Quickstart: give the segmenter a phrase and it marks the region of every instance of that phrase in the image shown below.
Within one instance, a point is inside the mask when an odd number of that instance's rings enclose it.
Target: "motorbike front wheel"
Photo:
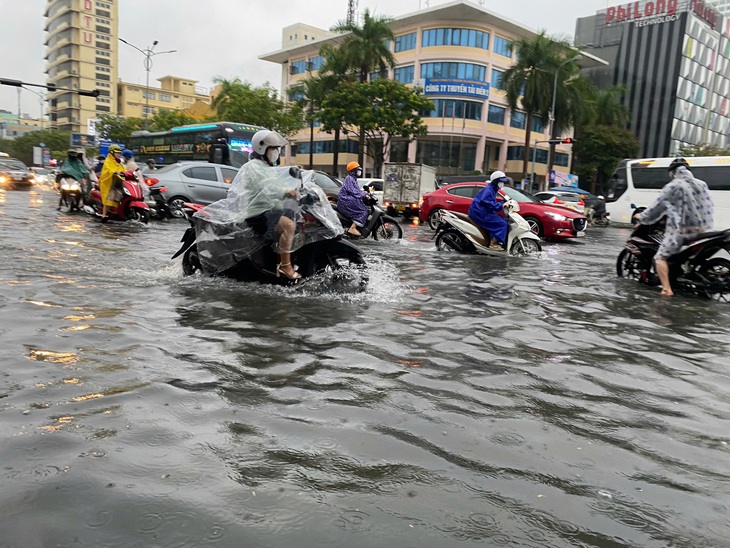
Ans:
[[[461,232],[453,228],[449,228],[440,233],[436,240],[436,246],[437,250],[442,251],[456,252],[463,253],[467,253],[471,251],[471,244]]]
[[[515,256],[520,256],[533,254],[541,252],[541,244],[536,240],[529,238],[522,239],[517,239],[511,247],[510,251],[510,255]]]
[[[699,274],[703,276],[709,281],[708,287],[705,292],[705,296],[710,299],[721,302],[730,302],[730,260],[717,257],[708,260],[702,267]]]
[[[327,285],[342,290],[351,290],[360,291],[364,290],[369,280],[367,268],[363,256],[357,249],[347,245],[343,242],[330,242],[315,268],[316,273],[324,274],[327,281]]]
[[[639,280],[641,276],[641,267],[638,258],[628,249],[624,248],[620,253],[618,257],[616,266],[617,276],[619,277]]]
[[[186,276],[190,276],[194,274],[201,269],[201,265],[198,257],[197,250],[197,245],[193,245],[184,253],[182,261],[183,274]]]
[[[402,228],[396,220],[386,216],[379,225],[373,232],[373,238],[376,240],[402,239]]]

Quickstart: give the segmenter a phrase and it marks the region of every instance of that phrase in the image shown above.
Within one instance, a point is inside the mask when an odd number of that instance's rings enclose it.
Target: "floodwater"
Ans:
[[[370,288],[362,295],[338,295],[310,285],[288,289],[182,276],[180,266],[169,260],[186,226],[181,220],[140,226],[100,225],[87,216],[56,213],[56,195],[48,190],[0,191],[0,547],[159,546],[441,547],[446,546],[597,547],[730,546],[730,306],[689,297],[659,300],[657,290],[615,278],[614,260],[629,232],[620,228],[594,229],[581,241],[547,245],[541,257],[515,260],[436,253],[427,227],[407,226],[401,243],[361,242],[372,272]]]

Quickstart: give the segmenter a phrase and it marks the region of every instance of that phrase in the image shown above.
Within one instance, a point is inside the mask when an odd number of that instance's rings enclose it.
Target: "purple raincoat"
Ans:
[[[369,194],[361,189],[355,176],[348,174],[342,186],[339,191],[338,197],[337,208],[340,213],[353,221],[359,226],[364,226],[367,220],[369,211],[362,199]]]

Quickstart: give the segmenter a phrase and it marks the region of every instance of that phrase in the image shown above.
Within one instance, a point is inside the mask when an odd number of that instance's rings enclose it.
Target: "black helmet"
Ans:
[[[74,149],[71,149],[67,151],[67,154],[70,159],[74,159],[78,158],[78,151]]]
[[[671,163],[668,169],[671,172],[678,168],[678,167],[683,166],[689,169],[689,165],[687,161],[683,158],[675,158]]]

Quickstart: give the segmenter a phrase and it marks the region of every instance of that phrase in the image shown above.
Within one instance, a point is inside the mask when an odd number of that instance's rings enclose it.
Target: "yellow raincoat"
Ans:
[[[113,173],[124,173],[125,169],[124,165],[115,159],[113,154],[109,154],[104,162],[99,180],[99,186],[103,205],[110,207],[116,207],[120,203],[109,199],[109,192],[111,191],[113,184]]]

